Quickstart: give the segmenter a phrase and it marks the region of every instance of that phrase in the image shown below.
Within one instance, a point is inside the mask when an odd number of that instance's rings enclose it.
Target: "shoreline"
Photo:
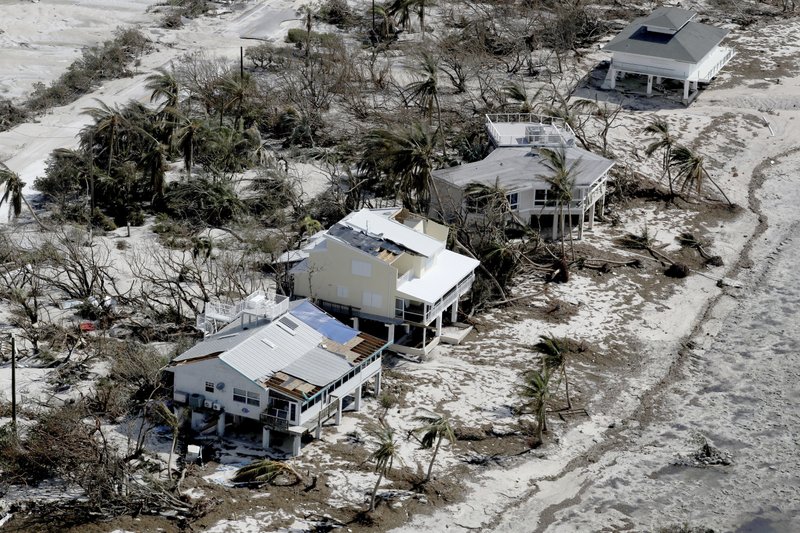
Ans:
[[[739,239],[735,250],[728,250],[728,256],[737,256],[736,262],[725,269],[725,280],[746,280],[740,287],[726,287],[709,297],[697,292],[694,308],[700,308],[687,334],[672,337],[670,350],[663,346],[661,352],[672,353],[671,361],[660,373],[660,377],[645,389],[639,389],[634,395],[638,398],[636,406],[625,414],[621,403],[614,410],[616,414],[611,421],[613,428],[603,428],[604,420],[597,424],[590,421],[570,427],[568,434],[558,434],[558,449],[551,449],[549,444],[543,451],[548,457],[538,462],[539,469],[525,480],[532,488],[510,494],[508,490],[497,490],[509,503],[481,508],[490,498],[479,480],[492,477],[481,471],[467,483],[473,486],[463,501],[448,507],[436,509],[432,514],[414,516],[408,524],[391,530],[398,533],[409,533],[425,528],[441,528],[448,524],[450,531],[481,529],[500,532],[560,531],[566,524],[554,527],[556,515],[571,508],[590,488],[591,482],[581,471],[603,460],[604,456],[623,453],[626,447],[624,435],[643,431],[658,421],[656,413],[665,396],[678,382],[692,356],[691,343],[706,345],[712,342],[733,309],[729,308],[738,293],[754,289],[752,264],[757,262],[753,256],[771,227],[759,196],[770,179],[763,170],[780,165],[783,158],[790,158],[800,152],[791,138],[782,138],[780,143],[776,137],[776,153],[765,157],[753,165],[744,189],[747,195],[746,205],[736,219],[748,237]],[[571,438],[575,432],[591,434],[599,428],[601,439],[596,444],[581,447],[592,439]],[[560,455],[567,446],[573,447],[572,453],[562,459],[560,466],[544,466],[552,455]],[[477,525],[462,519],[455,525],[447,517],[466,515],[476,518]],[[781,123],[791,127],[791,120],[800,114],[786,111],[789,116],[781,117]],[[524,469],[524,462],[504,471],[510,476]],[[690,276],[680,288],[685,292],[692,291],[688,286],[696,276]],[[656,369],[658,365],[644,363],[644,371]],[[651,349],[657,348],[659,340],[651,340]],[[745,114],[752,110],[739,108],[738,113]],[[489,522],[479,521],[479,517],[491,517]],[[730,221],[724,226],[733,226],[736,222]],[[711,101],[713,93],[707,93],[707,98]],[[534,519],[537,524],[535,530],[531,525]],[[492,502],[498,503],[501,498],[493,498]],[[797,140],[798,133],[789,136]],[[526,463],[538,464],[535,459]],[[715,239],[715,247],[722,244]],[[766,269],[760,276],[768,275]],[[592,527],[601,528],[596,522]],[[721,107],[719,114],[727,110]]]

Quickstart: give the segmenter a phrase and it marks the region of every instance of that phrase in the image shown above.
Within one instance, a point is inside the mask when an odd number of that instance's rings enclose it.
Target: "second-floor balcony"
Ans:
[[[458,302],[461,297],[469,291],[474,281],[474,273],[470,272],[467,276],[434,303],[425,303],[407,299],[396,298],[395,317],[404,321],[409,322],[427,325],[432,321],[447,308]]]

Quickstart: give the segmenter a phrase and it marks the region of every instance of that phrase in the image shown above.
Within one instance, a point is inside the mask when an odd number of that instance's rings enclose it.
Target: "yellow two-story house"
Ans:
[[[438,344],[441,336],[443,319],[456,323],[459,301],[471,288],[479,261],[446,249],[447,227],[399,208],[386,209],[364,209],[352,213],[317,236],[300,252],[304,258],[292,270],[295,295],[310,298],[319,305],[334,313],[351,316],[357,328],[368,328],[374,336],[380,334],[393,343],[391,349],[416,355],[427,353]]]

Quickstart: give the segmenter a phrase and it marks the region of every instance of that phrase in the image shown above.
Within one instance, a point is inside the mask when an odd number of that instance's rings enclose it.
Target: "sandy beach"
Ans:
[[[585,340],[593,346],[592,359],[574,363],[575,392],[589,416],[553,421],[553,438],[543,447],[493,465],[470,468],[468,476],[451,482],[460,486],[459,498],[395,520],[395,532],[442,531],[652,531],[678,523],[724,531],[792,531],[800,528],[800,388],[800,326],[796,266],[800,261],[798,173],[800,169],[800,77],[784,76],[785,64],[796,57],[800,23],[793,19],[741,30],[735,39],[740,54],[688,109],[621,101],[626,107],[610,136],[622,162],[657,176],[659,158],[643,159],[642,125],[654,114],[669,120],[683,141],[706,154],[716,180],[739,207],[735,213],[716,218],[652,202],[618,210],[619,224],[599,224],[586,236],[586,245],[594,254],[627,254],[611,243],[646,226],[655,233],[665,253],[681,253],[674,235],[687,228],[701,232],[726,266],[698,271],[682,281],[668,280],[657,266],[617,271],[605,277],[580,269],[567,284],[546,286],[524,277],[514,291],[530,295],[529,309],[561,302],[573,313],[566,320],[552,321],[522,307],[492,311],[479,319],[483,327],[462,346],[440,348],[425,363],[401,363],[394,371],[403,374],[406,406],[388,413],[387,420],[404,433],[417,406],[435,406],[465,426],[489,425],[500,432],[515,426],[513,386],[532,356],[527,348],[545,333]],[[178,31],[154,27],[150,1],[0,1],[0,95],[20,99],[34,83],[54,80],[84,46],[109,38],[118,25],[140,25],[157,46],[154,52],[142,58],[135,77],[107,82],[90,95],[0,134],[0,159],[24,178],[29,196],[51,150],[77,145],[76,133],[90,121],[81,111],[100,100],[110,105],[150,99],[143,82],[147,75],[186,53],[202,50],[232,58],[256,39],[280,39],[289,27],[299,26],[296,11],[301,3],[282,0],[234,5],[231,13],[194,20]],[[328,428],[321,444],[308,446],[299,465],[319,465],[340,492],[330,506],[354,504],[375,483],[375,475],[348,471],[327,454],[326,445],[341,445],[359,421],[369,420],[380,408],[372,401],[360,415],[347,417],[339,428]],[[299,509],[235,518],[207,525],[209,531],[263,531],[274,522],[291,522]],[[731,456],[732,465],[701,468],[681,465],[679,461],[697,451],[704,440]],[[766,47],[755,38],[760,35],[785,53],[784,65],[766,65],[763,72],[746,71],[753,53]],[[463,468],[465,449],[442,449],[437,475],[444,479]],[[422,461],[417,444],[404,442],[400,453],[410,466]],[[320,191],[323,177],[309,169],[307,191]],[[587,68],[605,56],[596,52],[585,59]],[[25,374],[26,387],[42,376]],[[113,23],[105,14],[112,5],[116,12]]]

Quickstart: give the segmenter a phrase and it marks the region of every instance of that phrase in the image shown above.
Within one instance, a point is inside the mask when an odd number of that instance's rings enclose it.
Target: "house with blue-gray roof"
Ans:
[[[323,424],[333,419],[338,426],[345,408],[360,410],[364,385],[373,381],[375,395],[379,394],[381,385],[381,356],[388,343],[342,323],[307,300],[290,301],[284,296],[258,292],[241,301],[229,304],[209,303],[197,325],[208,334],[203,340],[173,359],[167,370],[173,373],[173,399],[177,408],[188,412],[193,429],[200,432],[212,432],[221,437],[232,434],[260,435],[263,448],[279,449],[291,455],[300,454],[302,436],[310,433],[319,439]]]
[[[699,83],[709,83],[732,58],[736,54],[732,48],[720,45],[730,31],[725,29],[695,21],[697,14],[690,10],[673,7],[662,7],[653,11],[649,16],[636,19],[603,48],[613,54],[604,87],[615,90],[618,77],[628,74],[647,76],[647,95],[652,95],[654,79],[657,85],[664,79],[683,81],[683,103],[688,104],[696,97]]]

